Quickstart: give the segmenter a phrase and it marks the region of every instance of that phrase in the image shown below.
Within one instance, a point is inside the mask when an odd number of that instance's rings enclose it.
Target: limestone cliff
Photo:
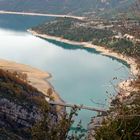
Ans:
[[[17,78],[18,76],[13,74],[13,73],[6,71],[0,70],[0,138],[1,140],[5,140],[10,139],[10,140],[21,139],[31,139],[31,128],[38,122],[42,120],[44,116],[44,112],[42,110],[43,105],[47,103],[43,94],[33,87],[29,85],[26,81],[26,79]],[[51,106],[48,112],[48,116],[52,122],[52,124],[56,122],[57,122],[58,118],[56,111],[56,107],[55,106]]]

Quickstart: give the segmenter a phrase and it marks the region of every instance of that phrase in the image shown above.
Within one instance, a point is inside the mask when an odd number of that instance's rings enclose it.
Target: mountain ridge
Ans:
[[[47,13],[56,14],[64,14],[77,15],[81,15],[89,13],[98,13],[102,14],[102,12],[106,12],[110,10],[110,11],[114,9],[124,9],[130,5],[135,1],[131,0],[50,0],[28,0],[6,0],[0,0],[0,10],[18,11],[31,12]]]

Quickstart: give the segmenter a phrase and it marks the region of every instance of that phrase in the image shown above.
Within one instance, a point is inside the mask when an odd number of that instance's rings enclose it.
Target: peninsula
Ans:
[[[122,36],[118,36],[119,31],[121,30],[116,27],[115,29],[114,26],[116,26],[110,23],[111,22],[105,23],[103,21],[99,21],[98,26],[96,26],[97,22],[91,19],[92,20],[84,19],[86,20],[81,20],[69,18],[61,18],[50,22],[45,23],[41,25],[27,30],[29,32],[34,35],[42,38],[55,40],[66,43],[76,45],[80,45],[84,47],[91,48],[93,48],[100,52],[104,55],[109,56],[115,57],[127,62],[130,66],[132,74],[137,75],[138,75],[139,71],[137,67],[137,65],[136,58],[132,57],[134,56],[133,52],[134,48],[133,49],[135,40],[134,39],[130,40],[130,39],[126,37],[126,32],[124,32]],[[138,56],[140,55],[139,46],[139,39],[137,39],[136,42],[136,48],[135,55]],[[118,47],[122,45],[124,46],[120,47]]]

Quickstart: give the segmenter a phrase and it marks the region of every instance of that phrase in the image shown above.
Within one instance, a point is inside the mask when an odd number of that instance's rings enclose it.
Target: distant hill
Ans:
[[[125,7],[129,7],[135,0],[9,0],[0,0],[0,10],[6,10],[17,11],[36,12],[48,13],[57,14],[69,14],[80,15],[84,13],[84,14],[91,13],[91,14],[96,13],[100,13],[101,16],[103,13],[107,13],[113,11],[117,9],[128,9]]]

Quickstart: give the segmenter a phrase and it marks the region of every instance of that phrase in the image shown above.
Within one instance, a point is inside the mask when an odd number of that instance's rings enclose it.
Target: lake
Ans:
[[[52,74],[52,78],[49,80],[55,89],[64,100],[69,103],[82,104],[89,106],[97,107],[102,108],[107,108],[110,97],[116,94],[114,89],[114,85],[123,80],[128,78],[129,74],[129,69],[126,63],[122,61],[109,57],[104,56],[100,54],[100,53],[93,49],[87,49],[80,46],[71,45],[51,40],[47,40],[36,37],[28,33],[26,30],[31,27],[43,23],[44,21],[48,21],[53,20],[53,18],[47,17],[26,16],[16,15],[0,15],[0,58],[14,61],[32,66],[48,72]],[[89,111],[81,110],[77,119],[77,123],[78,121],[82,120],[84,128],[90,120],[90,118],[97,113]],[[119,78],[115,81],[113,81],[114,76],[115,77]]]

